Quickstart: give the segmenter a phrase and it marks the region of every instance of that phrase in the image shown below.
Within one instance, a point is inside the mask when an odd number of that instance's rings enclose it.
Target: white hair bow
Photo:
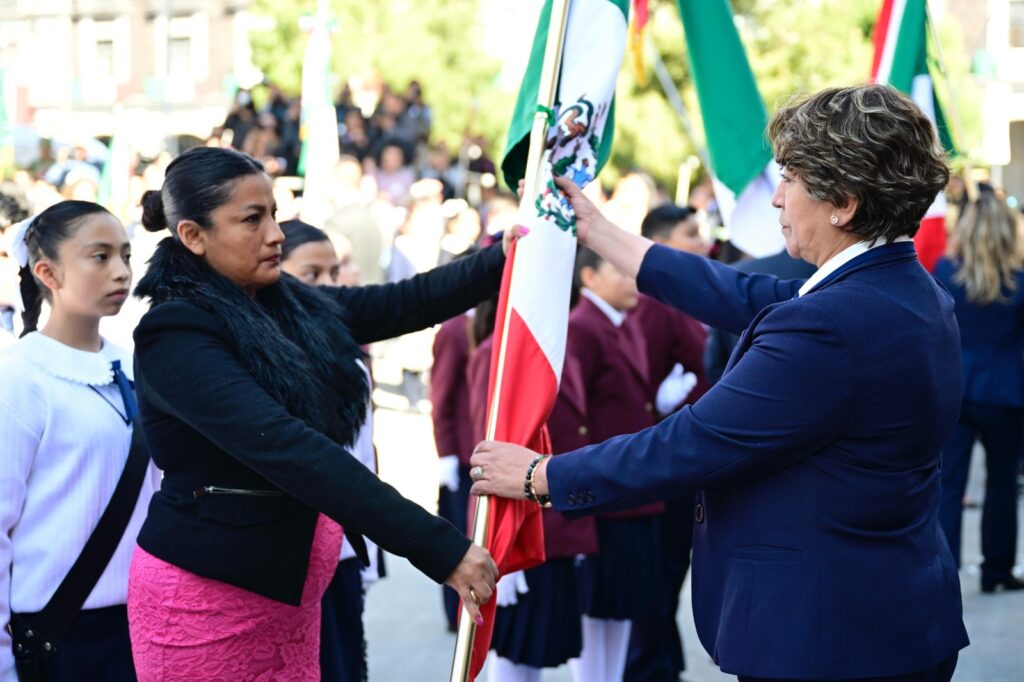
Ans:
[[[29,265],[29,252],[25,237],[28,230],[38,214],[30,217],[12,226],[5,231],[8,238],[6,249],[9,254],[22,269]],[[21,297],[20,286],[14,286],[14,309],[20,312],[25,309],[24,303]]]
[[[27,232],[37,215],[33,215],[9,228],[7,232],[9,239],[7,247],[7,251],[11,255],[21,268],[27,267],[29,260],[29,253],[27,244],[25,238]]]

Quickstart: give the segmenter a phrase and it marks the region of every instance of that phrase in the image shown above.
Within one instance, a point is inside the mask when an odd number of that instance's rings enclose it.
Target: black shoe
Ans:
[[[999,580],[986,579],[985,577],[982,577],[981,584],[981,592],[986,593],[995,593],[1000,586],[1005,591],[1013,591],[1024,590],[1024,581],[1012,576]]]

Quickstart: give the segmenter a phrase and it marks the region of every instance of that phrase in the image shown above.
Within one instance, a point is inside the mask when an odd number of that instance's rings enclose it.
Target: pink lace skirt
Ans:
[[[299,607],[288,605],[222,582],[201,577],[155,557],[137,547],[131,564],[128,592],[128,615],[133,656],[139,682],[214,681],[232,682],[281,680],[319,682],[320,601],[338,566],[343,533],[340,525],[320,514],[315,532],[308,573]]]

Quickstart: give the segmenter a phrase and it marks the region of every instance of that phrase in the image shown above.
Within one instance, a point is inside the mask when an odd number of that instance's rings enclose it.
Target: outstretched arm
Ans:
[[[733,485],[763,477],[817,452],[833,439],[847,416],[843,407],[856,387],[850,344],[827,311],[810,305],[777,307],[760,322],[754,343],[735,367],[699,401],[666,418],[660,424],[636,434],[620,436],[543,462],[533,476],[538,494],[550,493],[555,509],[572,514],[604,512],[626,509],[712,487]],[[479,444],[471,463],[484,468],[484,479],[473,485],[473,493],[522,498],[525,471],[534,454],[527,449],[502,443],[486,442]]]
[[[464,312],[492,295],[500,284],[506,254],[512,242],[528,234],[527,228],[516,227],[505,234],[501,245],[494,245],[478,253],[396,283],[355,287],[328,287],[324,290],[346,308],[348,315],[346,320],[357,343],[364,344],[398,336],[433,326]]]
[[[750,275],[712,260],[659,245],[643,237],[626,232],[608,220],[574,183],[564,178],[556,178],[555,182],[566,194],[576,213],[577,231],[581,243],[593,250],[622,273],[636,278],[641,291],[714,327],[738,333],[767,305],[792,298],[798,290],[802,280],[781,280],[769,275]]]

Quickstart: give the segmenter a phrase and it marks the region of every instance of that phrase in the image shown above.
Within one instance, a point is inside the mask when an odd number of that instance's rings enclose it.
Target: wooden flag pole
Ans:
[[[538,91],[538,103],[531,133],[526,167],[524,193],[520,203],[520,214],[524,207],[532,207],[541,189],[539,184],[546,143],[550,112],[554,108],[565,31],[567,22],[570,0],[553,0],[548,28],[544,59]],[[462,605],[450,680],[454,682],[468,682],[476,627],[466,608]],[[498,361],[495,383],[492,392],[485,438],[491,441],[495,435],[509,328],[511,308],[506,304],[502,337],[497,348]],[[490,506],[490,496],[481,496],[477,500],[474,516],[472,539],[475,544],[486,548]]]

